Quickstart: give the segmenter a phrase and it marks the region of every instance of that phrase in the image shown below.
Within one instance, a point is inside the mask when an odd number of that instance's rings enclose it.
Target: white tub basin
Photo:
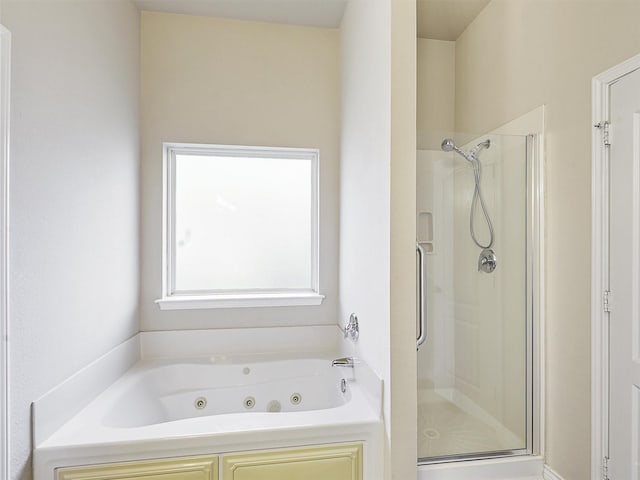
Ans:
[[[343,406],[351,400],[351,389],[347,380],[352,374],[340,368],[332,368],[328,358],[302,358],[287,360],[271,360],[259,361],[242,358],[221,360],[214,357],[209,360],[183,361],[163,365],[143,364],[136,367],[112,387],[102,400],[106,404],[102,424],[107,427],[130,428],[214,415],[270,413],[283,415],[287,413],[328,409]]]

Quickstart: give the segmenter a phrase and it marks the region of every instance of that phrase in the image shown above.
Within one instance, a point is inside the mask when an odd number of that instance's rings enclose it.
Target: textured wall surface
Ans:
[[[417,101],[417,117],[416,121],[417,131],[417,146],[419,150],[427,149],[438,150],[443,138],[450,137],[455,127],[454,115],[455,111],[455,42],[417,38],[417,87],[416,91]]]
[[[64,379],[138,331],[138,181],[139,157],[138,98],[139,86],[138,63],[139,14],[130,2],[117,0],[91,1],[7,1],[2,2],[2,23],[12,31],[12,60],[10,190],[10,416],[11,479],[31,479],[30,403]]]

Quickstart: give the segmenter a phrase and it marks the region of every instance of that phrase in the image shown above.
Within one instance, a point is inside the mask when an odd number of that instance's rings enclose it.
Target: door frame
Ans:
[[[9,174],[9,132],[10,110],[10,69],[11,35],[8,29],[0,24],[0,336],[1,342],[0,353],[0,446],[0,478],[9,478],[9,353],[8,312],[8,238]]]
[[[608,328],[609,314],[605,310],[605,293],[609,289],[609,148],[605,144],[605,122],[610,122],[610,87],[622,77],[640,68],[640,54],[615,66],[592,78],[592,246],[591,319],[591,355],[592,359],[591,390],[591,480],[602,480],[605,461],[609,454],[609,333]]]

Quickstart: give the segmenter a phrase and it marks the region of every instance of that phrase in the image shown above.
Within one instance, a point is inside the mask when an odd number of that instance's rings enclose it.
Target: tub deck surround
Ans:
[[[66,382],[34,404],[34,480],[53,480],[56,467],[254,450],[347,442],[364,442],[365,468],[375,479],[382,436],[381,408],[382,383],[366,364],[357,362],[354,369],[330,368],[331,360],[338,355],[342,334],[337,326],[313,327],[263,329],[250,332],[227,331],[153,332],[138,335],[141,357],[131,368],[79,411],[73,412],[56,431],[50,432],[52,423],[44,414],[54,415],[54,406],[63,407],[59,399],[77,392],[77,385]],[[117,349],[100,360],[104,364],[91,367],[96,372],[107,370],[106,364],[122,364]],[[254,409],[266,410],[268,402],[275,401],[282,411],[276,412],[246,410],[242,401],[248,397],[255,397]],[[219,414],[197,416],[203,414],[194,406],[199,397],[207,399],[211,414],[218,407]],[[302,348],[303,352],[276,351],[285,345]],[[347,389],[342,393],[341,378],[346,379]],[[321,394],[323,382],[331,392]],[[83,378],[91,379],[90,367]],[[54,425],[70,415],[59,416]],[[296,392],[303,396],[297,405]],[[126,405],[132,405],[130,413],[125,412]]]
[[[343,334],[337,325],[327,325],[323,326],[275,327],[205,330],[188,330],[140,332],[141,358],[176,357],[180,358],[211,355],[234,354],[301,352],[311,352],[322,353],[339,352],[343,343]]]
[[[32,404],[32,435],[33,441],[36,446],[42,443],[64,424],[80,411],[111,384],[119,378],[140,359],[140,347],[139,336],[137,335],[119,345],[84,368],[51,390]]]

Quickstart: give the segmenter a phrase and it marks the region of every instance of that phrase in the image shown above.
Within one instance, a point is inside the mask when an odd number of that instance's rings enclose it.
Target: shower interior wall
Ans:
[[[477,271],[477,258],[480,250],[471,240],[469,232],[469,210],[474,187],[472,172],[468,164],[450,153],[431,151],[418,151],[418,240],[427,240],[427,340],[418,354],[420,369],[419,388],[433,389],[458,404],[470,404],[497,421],[520,440],[509,449],[524,447],[526,403],[525,396],[526,365],[525,226],[526,199],[523,138],[492,137],[494,151],[483,154],[483,193],[494,224],[496,241],[493,247],[498,256],[498,268],[490,275]],[[488,235],[477,213],[476,222],[478,236],[484,240]]]

